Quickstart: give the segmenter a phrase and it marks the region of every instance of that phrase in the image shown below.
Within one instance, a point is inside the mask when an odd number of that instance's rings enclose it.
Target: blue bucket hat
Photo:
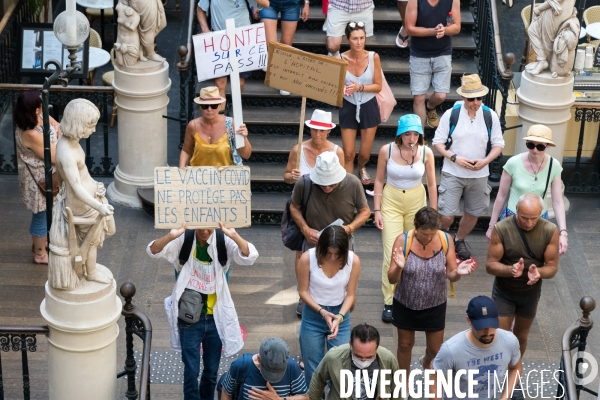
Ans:
[[[398,120],[398,127],[396,135],[397,136],[401,135],[409,131],[414,131],[422,135],[423,135],[422,124],[421,120],[419,116],[415,114],[406,114],[408,115],[401,116]]]

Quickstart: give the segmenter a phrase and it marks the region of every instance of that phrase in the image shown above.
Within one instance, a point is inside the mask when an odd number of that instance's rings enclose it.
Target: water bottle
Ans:
[[[446,23],[447,21],[447,26],[449,26],[453,24],[454,24],[454,19],[452,13],[453,12],[449,12],[447,18]]]

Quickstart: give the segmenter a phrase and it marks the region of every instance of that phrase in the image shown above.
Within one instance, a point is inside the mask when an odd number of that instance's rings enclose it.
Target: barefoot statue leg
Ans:
[[[533,64],[531,68],[526,68],[526,69],[530,74],[535,75],[539,74],[540,73],[547,68],[548,68],[548,64],[546,60],[540,60],[536,63]]]
[[[97,249],[96,247],[90,247],[86,263],[86,279],[89,281],[93,281],[105,284],[111,283],[111,279],[96,269],[96,265]]]

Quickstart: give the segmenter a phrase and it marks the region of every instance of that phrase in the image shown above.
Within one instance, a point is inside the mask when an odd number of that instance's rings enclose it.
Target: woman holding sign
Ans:
[[[216,167],[242,165],[242,158],[247,159],[251,156],[252,148],[248,140],[248,131],[244,123],[238,130],[234,131],[233,119],[219,114],[219,105],[225,102],[225,98],[221,97],[217,87],[207,87],[201,89],[199,97],[193,100],[199,105],[202,117],[191,120],[187,127],[183,146],[180,155],[179,168],[185,168],[188,164],[192,166],[212,166]],[[236,149],[235,134],[244,136],[244,147]]]
[[[365,167],[370,157],[377,126],[381,123],[381,119],[376,96],[382,89],[382,77],[380,59],[377,53],[365,51],[366,33],[364,22],[349,22],[345,32],[351,49],[341,54],[342,59],[348,63],[344,91],[344,98],[343,105],[339,112],[339,120],[345,157],[345,170],[350,173],[354,173],[354,161],[356,154],[355,140],[357,132],[360,131],[361,140],[358,158],[358,164],[359,176],[363,185],[371,184],[371,179]]]

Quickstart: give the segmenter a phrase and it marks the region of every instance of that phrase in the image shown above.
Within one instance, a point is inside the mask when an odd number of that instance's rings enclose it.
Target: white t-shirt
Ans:
[[[193,257],[192,266],[189,280],[186,286],[186,289],[194,290],[204,294],[212,294],[216,292],[216,274],[214,262],[204,262]]]
[[[483,114],[483,110],[481,106],[476,114],[475,118],[471,120],[466,109],[462,105],[457,124],[451,136],[453,141],[450,151],[459,156],[465,157],[469,159],[485,159],[486,153],[488,138],[488,133]],[[487,177],[489,174],[489,165],[478,171],[469,170],[459,166],[450,160],[445,158],[442,170],[443,171],[460,178],[476,178]],[[452,109],[448,109],[441,118],[432,143],[435,144],[445,144],[448,137],[449,129],[449,121]],[[491,146],[495,147],[499,146],[503,148],[505,144],[502,134],[499,118],[495,112],[491,110],[492,121],[491,138]]]

